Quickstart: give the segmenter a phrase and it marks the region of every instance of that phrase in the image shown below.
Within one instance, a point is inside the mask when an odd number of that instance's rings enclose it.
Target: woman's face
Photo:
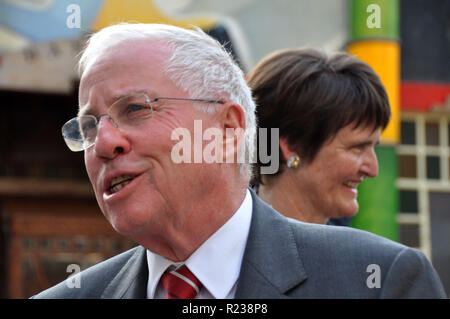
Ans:
[[[326,218],[335,217],[347,217],[352,216],[358,212],[357,187],[366,177],[375,177],[378,173],[378,165],[374,147],[380,142],[380,128],[374,130],[372,126],[354,128],[354,122],[338,131],[335,137],[323,145],[313,160],[303,165],[296,173],[301,190],[301,195],[304,201],[308,201],[309,207]]]

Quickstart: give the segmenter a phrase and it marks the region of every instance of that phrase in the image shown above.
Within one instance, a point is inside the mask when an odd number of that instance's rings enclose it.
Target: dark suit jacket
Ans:
[[[284,217],[270,207],[251,192],[253,200],[253,213],[250,230],[237,287],[235,298],[446,298],[440,279],[428,260],[421,252],[367,232],[346,227],[340,227],[303,223]],[[94,266],[80,273],[80,288],[70,288],[65,281],[33,297],[35,298],[146,298],[146,291],[148,272],[145,248],[139,246]]]

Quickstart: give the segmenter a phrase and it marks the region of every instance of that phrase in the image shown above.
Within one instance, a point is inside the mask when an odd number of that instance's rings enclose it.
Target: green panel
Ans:
[[[350,41],[374,39],[384,39],[399,40],[399,0],[350,0]]]
[[[390,146],[380,146],[376,148],[379,165],[379,175],[375,178],[370,178],[361,183],[358,189],[358,200],[360,209],[357,215],[353,218],[351,226],[356,228],[363,229],[398,242],[398,225],[396,219],[398,208],[398,192],[395,185],[397,176],[397,157],[394,147]]]

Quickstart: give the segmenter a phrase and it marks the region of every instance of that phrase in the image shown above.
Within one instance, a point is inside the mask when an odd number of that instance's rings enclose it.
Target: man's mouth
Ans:
[[[132,181],[136,176],[137,175],[133,175],[126,174],[115,177],[111,181],[110,186],[108,189],[108,191],[112,194],[113,194],[119,191]]]

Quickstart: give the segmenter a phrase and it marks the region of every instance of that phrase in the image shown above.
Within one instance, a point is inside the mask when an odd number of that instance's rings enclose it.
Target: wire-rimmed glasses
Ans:
[[[71,151],[76,152],[85,150],[95,144],[97,136],[99,122],[102,117],[106,116],[116,128],[121,128],[122,130],[135,129],[148,119],[152,117],[154,110],[152,104],[160,100],[182,100],[202,102],[223,104],[224,102],[220,100],[210,99],[181,98],[159,97],[151,99],[144,93],[138,93],[121,98],[109,107],[107,114],[101,114],[97,116],[91,115],[83,115],[73,118],[64,124],[62,128],[62,135],[67,145]]]

